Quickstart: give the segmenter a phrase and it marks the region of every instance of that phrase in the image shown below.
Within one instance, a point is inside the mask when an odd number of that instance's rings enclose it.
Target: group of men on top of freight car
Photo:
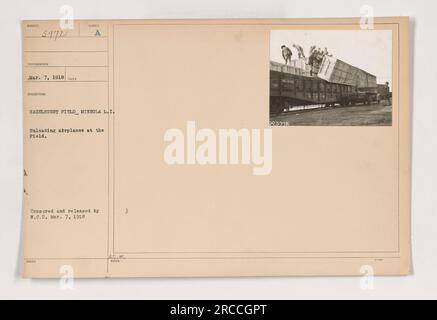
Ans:
[[[319,73],[319,69],[324,57],[327,56],[331,57],[332,56],[329,52],[327,48],[325,47],[324,51],[320,48],[316,49],[316,46],[312,46],[310,49],[310,55],[308,61],[308,65],[312,66],[311,67],[311,75]]]
[[[329,52],[327,48],[323,50],[319,47],[318,49],[315,45],[311,46],[309,54],[309,58],[307,59],[306,58],[303,48],[297,44],[293,44],[293,48],[297,49],[299,59],[304,59],[308,61],[307,64],[311,66],[311,75],[319,73],[318,72],[319,67],[323,60],[324,56],[333,56]],[[283,44],[281,47],[283,59],[284,58],[286,64],[291,64],[291,59],[293,54],[290,48]]]

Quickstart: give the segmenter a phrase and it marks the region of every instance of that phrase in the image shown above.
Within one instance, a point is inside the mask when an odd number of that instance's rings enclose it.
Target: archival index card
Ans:
[[[307,276],[334,275],[405,275],[410,273],[410,139],[408,18],[376,18],[372,24],[363,26],[361,19],[175,20],[77,20],[68,28],[60,26],[59,21],[23,21],[24,175],[24,276],[33,278],[74,277]]]

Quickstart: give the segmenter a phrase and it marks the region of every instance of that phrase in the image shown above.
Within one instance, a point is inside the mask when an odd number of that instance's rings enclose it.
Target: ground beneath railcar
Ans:
[[[358,126],[390,126],[392,123],[392,106],[385,103],[379,103],[381,104],[348,106],[344,107],[338,106],[330,108],[323,108],[307,110],[291,111],[277,115],[270,115],[270,122],[272,126]]]

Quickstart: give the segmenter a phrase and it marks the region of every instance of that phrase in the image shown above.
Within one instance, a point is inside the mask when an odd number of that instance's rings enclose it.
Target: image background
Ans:
[[[209,1],[195,0],[180,1],[174,0],[126,0],[122,2],[111,0],[73,0],[68,2],[52,0],[41,1],[17,0],[13,2],[0,2],[0,30],[5,44],[0,52],[2,67],[0,103],[0,253],[0,298],[7,299],[51,298],[56,299],[325,299],[418,299],[437,298],[437,243],[436,239],[437,213],[436,185],[437,177],[437,133],[434,88],[437,78],[435,55],[437,44],[434,40],[437,29],[435,18],[437,3],[429,0],[330,0],[297,1],[283,0],[213,0]],[[76,280],[74,290],[69,291],[61,290],[59,280],[25,280],[21,278],[22,194],[22,82],[21,30],[20,19],[60,19],[59,8],[66,4],[74,6],[76,19],[209,18],[268,18],[347,17],[360,16],[361,6],[373,6],[375,16],[411,15],[411,47],[410,51],[411,83],[411,106],[413,114],[412,223],[413,258],[414,274],[407,277],[379,277],[375,279],[374,290],[361,290],[359,277],[285,278],[195,279],[140,279]]]

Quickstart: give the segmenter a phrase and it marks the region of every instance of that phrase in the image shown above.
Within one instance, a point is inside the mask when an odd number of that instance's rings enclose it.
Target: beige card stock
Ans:
[[[376,18],[373,25],[366,25],[358,18],[345,19],[211,20],[78,20],[66,25],[56,21],[23,21],[24,175],[24,276],[34,278],[71,276],[78,277],[280,276],[359,275],[371,272],[377,275],[405,275],[411,272],[410,241],[410,139],[408,18]],[[361,85],[366,77],[375,78],[380,87]],[[286,60],[288,52],[282,45],[291,50],[291,61]],[[360,76],[360,86],[350,81]]]

